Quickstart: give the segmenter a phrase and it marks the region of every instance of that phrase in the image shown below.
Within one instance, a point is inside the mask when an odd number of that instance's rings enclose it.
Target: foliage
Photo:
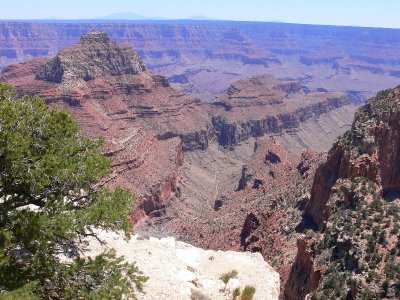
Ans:
[[[237,276],[238,272],[236,270],[232,270],[228,272],[221,275],[220,278],[224,283],[225,284],[227,284],[231,278],[233,278]]]
[[[329,299],[366,299],[383,299],[387,293],[391,294],[395,293],[397,298],[400,294],[396,284],[400,278],[400,271],[398,253],[399,237],[394,234],[399,231],[398,204],[387,201],[377,192],[378,188],[377,184],[363,177],[357,177],[351,179],[343,180],[337,184],[330,198],[336,203],[327,223],[326,230],[318,235],[313,244],[314,254],[314,260],[322,271],[321,280],[317,289],[312,293],[311,298],[316,300]],[[347,200],[347,205],[342,204]]]
[[[212,300],[209,297],[205,295],[201,292],[197,290],[192,289],[191,291],[191,295],[190,299],[193,300]]]
[[[240,288],[238,287],[234,289],[232,296],[232,300],[237,300],[241,293]]]
[[[252,300],[256,291],[255,287],[247,285],[246,285],[242,292],[241,297],[240,295],[240,300]]]
[[[61,298],[74,299],[116,299],[123,295],[134,296],[134,288],[141,290],[145,279],[134,265],[126,264],[112,252],[104,253],[94,259],[84,260],[79,258],[80,248],[79,239],[89,236],[95,236],[94,228],[130,231],[130,224],[128,218],[130,208],[134,199],[128,191],[121,189],[109,190],[95,184],[111,171],[111,161],[101,154],[102,141],[91,139],[80,134],[78,125],[67,112],[50,109],[41,98],[27,96],[19,97],[14,89],[7,85],[0,83],[0,280],[0,299],[33,299],[38,298],[57,299]],[[59,257],[68,257],[65,263]]]

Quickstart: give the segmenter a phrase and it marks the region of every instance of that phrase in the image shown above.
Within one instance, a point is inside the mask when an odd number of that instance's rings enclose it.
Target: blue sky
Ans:
[[[182,18],[199,15],[220,19],[258,21],[279,21],[295,23],[314,24],[345,25],[400,28],[400,0],[0,0],[0,19],[45,19],[49,18],[62,19],[87,19],[105,16],[116,13],[122,13],[130,12],[149,17]]]

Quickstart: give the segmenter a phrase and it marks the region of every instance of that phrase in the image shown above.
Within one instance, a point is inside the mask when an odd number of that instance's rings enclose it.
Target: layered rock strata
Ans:
[[[82,22],[48,21],[44,22],[14,21],[0,21],[0,70],[6,66],[39,57],[52,57],[61,49],[75,45],[83,35],[90,30],[95,29],[108,32],[113,40],[130,45],[145,61],[150,70],[168,77],[173,85],[180,87],[187,93],[211,100],[217,95],[229,87],[232,82],[259,74],[268,73],[280,78],[290,78],[299,80],[313,90],[325,89],[331,91],[350,92],[364,101],[378,91],[396,85],[400,75],[399,60],[399,45],[400,31],[391,29],[309,25],[257,22],[235,22],[177,20],[173,21],[108,21]]]
[[[222,95],[212,104],[212,120],[218,141],[222,145],[228,147],[233,147],[243,141],[251,137],[259,137],[267,134],[271,135],[275,135],[298,128],[302,122],[320,116],[338,108],[350,104],[346,95],[342,93],[329,93],[325,92],[313,93],[309,93],[301,86],[299,82],[291,81],[285,82],[268,75],[261,75],[250,79],[236,82]]]

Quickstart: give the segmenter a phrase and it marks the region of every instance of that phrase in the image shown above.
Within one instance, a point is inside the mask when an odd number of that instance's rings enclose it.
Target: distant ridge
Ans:
[[[95,18],[92,20],[120,20],[135,21],[156,20],[182,20],[203,21],[217,21],[220,19],[211,18],[201,15],[197,15],[186,18],[175,18],[177,19],[158,17],[150,17],[141,15],[131,12],[123,12],[119,13],[116,13],[105,16]]]
[[[219,21],[222,19],[210,18],[206,16],[200,15],[195,15],[197,16],[193,16],[183,19],[185,20],[189,20],[206,21]]]
[[[144,16],[130,12],[123,12],[119,13],[116,13],[101,17],[95,18],[93,19],[96,20],[166,20],[165,18],[157,17],[150,17]]]

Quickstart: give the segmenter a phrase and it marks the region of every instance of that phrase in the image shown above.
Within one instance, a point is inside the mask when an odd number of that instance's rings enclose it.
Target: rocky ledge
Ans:
[[[150,237],[132,236],[130,240],[125,240],[122,234],[100,231],[98,236],[104,244],[93,238],[86,240],[87,246],[84,256],[95,256],[110,248],[115,248],[117,256],[124,256],[126,261],[131,263],[135,262],[139,268],[149,279],[144,285],[145,294],[138,295],[138,299],[144,300],[157,299],[173,299],[178,300],[201,299],[226,300],[231,299],[235,288],[242,289],[247,285],[255,287],[254,300],[277,300],[279,295],[279,276],[262,257],[259,253],[203,250],[182,242],[177,241],[172,237],[159,239]],[[235,269],[238,273],[225,283],[220,279],[221,275],[230,272]]]

